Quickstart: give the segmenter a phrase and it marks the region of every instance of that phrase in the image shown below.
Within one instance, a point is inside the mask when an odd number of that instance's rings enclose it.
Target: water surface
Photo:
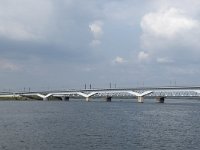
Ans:
[[[141,104],[134,101],[122,101],[105,102],[101,101],[95,102],[89,102],[72,100],[68,102],[56,101],[4,101],[0,101],[0,149],[11,150],[42,150],[46,149],[51,150],[120,150],[168,150],[175,149],[177,150],[200,149],[200,101],[194,100],[166,100],[166,104],[158,104],[151,100],[145,100],[145,103]]]

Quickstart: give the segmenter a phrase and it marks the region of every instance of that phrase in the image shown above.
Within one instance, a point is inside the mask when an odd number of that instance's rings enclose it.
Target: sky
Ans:
[[[127,87],[149,86],[200,85],[200,0],[97,0],[11,0],[0,0],[0,90],[12,90],[17,91],[31,88],[31,90],[75,89],[82,89],[86,83],[88,88],[90,83],[93,88],[109,88],[110,83],[118,88]]]

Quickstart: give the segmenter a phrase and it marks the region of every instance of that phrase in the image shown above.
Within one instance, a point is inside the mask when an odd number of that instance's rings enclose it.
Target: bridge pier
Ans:
[[[156,100],[158,103],[164,103],[165,97],[157,97]]]
[[[90,101],[89,97],[86,97],[86,101],[89,102]]]
[[[144,101],[144,97],[142,96],[138,96],[138,103],[143,103]]]
[[[106,98],[106,102],[111,102],[112,97],[108,96]]]
[[[62,101],[69,101],[69,97],[61,97]]]
[[[43,100],[44,101],[48,101],[48,97],[44,97]]]

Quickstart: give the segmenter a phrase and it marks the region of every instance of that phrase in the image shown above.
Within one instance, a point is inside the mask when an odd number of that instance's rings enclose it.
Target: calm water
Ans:
[[[151,150],[177,150],[200,149],[200,101],[190,100],[166,100],[166,104],[158,104],[151,100],[145,100],[145,103],[139,104],[134,101],[114,101],[110,103],[104,102],[96,102],[74,101],[72,100],[68,102],[51,102],[33,101],[29,102],[11,101],[0,102],[0,149],[11,150],[84,150],[144,150],[142,149]]]

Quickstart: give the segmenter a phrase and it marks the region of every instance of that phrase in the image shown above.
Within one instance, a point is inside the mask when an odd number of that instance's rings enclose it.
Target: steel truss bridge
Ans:
[[[144,98],[147,97],[156,98],[157,102],[164,103],[165,98],[172,98],[185,97],[200,98],[200,86],[182,87],[184,86],[177,86],[175,87],[148,87],[134,88],[104,89],[90,89],[76,90],[56,91],[52,91],[32,92],[27,92],[5,93],[0,93],[0,97],[27,97],[31,98],[36,97],[41,99],[45,101],[50,99],[48,98],[52,97],[55,98],[59,98],[64,101],[68,101],[70,97],[71,98],[85,98],[87,102],[91,100],[91,99],[96,98],[102,97],[106,99],[106,101],[110,102],[112,98],[116,98],[118,97],[122,98],[129,97],[136,97],[138,102],[140,103],[144,103]]]

